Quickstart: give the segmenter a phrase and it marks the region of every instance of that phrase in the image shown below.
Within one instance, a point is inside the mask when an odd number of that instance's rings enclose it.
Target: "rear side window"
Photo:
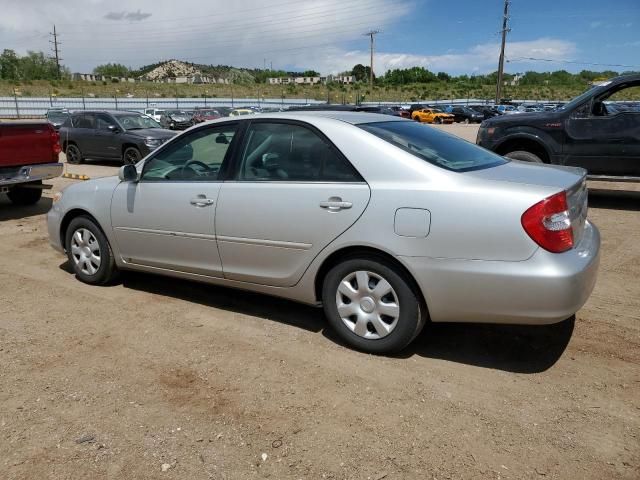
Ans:
[[[357,125],[362,129],[425,161],[445,169],[458,172],[470,171],[493,167],[507,163],[506,159],[491,152],[454,136],[424,125],[409,121],[394,121],[392,122],[380,122]]]
[[[73,126],[76,128],[82,128],[95,129],[95,119],[93,115],[89,114],[80,114],[73,117]]]
[[[294,124],[257,122],[251,124],[246,133],[246,141],[237,180],[244,181],[278,181],[301,182],[362,182],[361,177],[352,166],[336,149],[310,128]]]

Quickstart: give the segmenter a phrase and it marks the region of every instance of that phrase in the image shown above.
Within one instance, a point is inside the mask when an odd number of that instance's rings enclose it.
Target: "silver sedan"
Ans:
[[[61,252],[65,251],[79,281],[97,285],[112,282],[119,270],[135,270],[206,282],[274,295],[313,305],[323,305],[328,322],[344,340],[355,348],[374,353],[397,351],[408,345],[428,322],[480,322],[526,324],[544,324],[562,321],[580,309],[593,289],[598,268],[600,240],[598,230],[587,219],[587,196],[584,170],[513,162],[431,127],[395,117],[368,113],[336,112],[298,112],[219,120],[195,126],[160,147],[136,165],[122,166],[118,176],[74,184],[57,195],[48,217],[50,243]]]

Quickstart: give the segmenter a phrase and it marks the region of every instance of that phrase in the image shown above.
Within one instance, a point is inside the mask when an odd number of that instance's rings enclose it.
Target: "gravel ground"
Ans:
[[[592,184],[590,217],[601,229],[603,241],[600,275],[593,296],[573,320],[547,327],[516,327],[481,325],[431,325],[401,357],[372,357],[344,348],[326,327],[320,310],[264,296],[149,275],[129,274],[112,287],[91,287],[78,282],[69,272],[65,257],[48,247],[45,218],[52,194],[72,181],[56,178],[53,189],[36,207],[16,208],[0,197],[0,365],[0,479],[95,479],[112,478],[169,479],[324,478],[347,479],[520,479],[525,478],[640,479],[640,187]],[[68,171],[96,176],[115,173],[114,164],[71,166]],[[477,126],[444,126],[449,130],[473,141]]]

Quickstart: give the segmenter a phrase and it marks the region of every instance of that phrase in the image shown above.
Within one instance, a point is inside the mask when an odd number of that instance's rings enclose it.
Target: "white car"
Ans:
[[[165,110],[163,109],[152,108],[148,108],[144,110],[144,114],[145,114],[153,118],[156,122],[160,122],[160,117],[164,114]]]

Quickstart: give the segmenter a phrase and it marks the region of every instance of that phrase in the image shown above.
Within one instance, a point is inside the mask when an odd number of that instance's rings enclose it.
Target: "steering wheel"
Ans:
[[[182,169],[183,173],[186,168],[190,168],[196,175],[200,176],[205,174],[212,170],[208,165],[201,161],[197,160],[189,160],[183,167]],[[195,165],[200,166],[205,170],[201,172],[191,167]]]

